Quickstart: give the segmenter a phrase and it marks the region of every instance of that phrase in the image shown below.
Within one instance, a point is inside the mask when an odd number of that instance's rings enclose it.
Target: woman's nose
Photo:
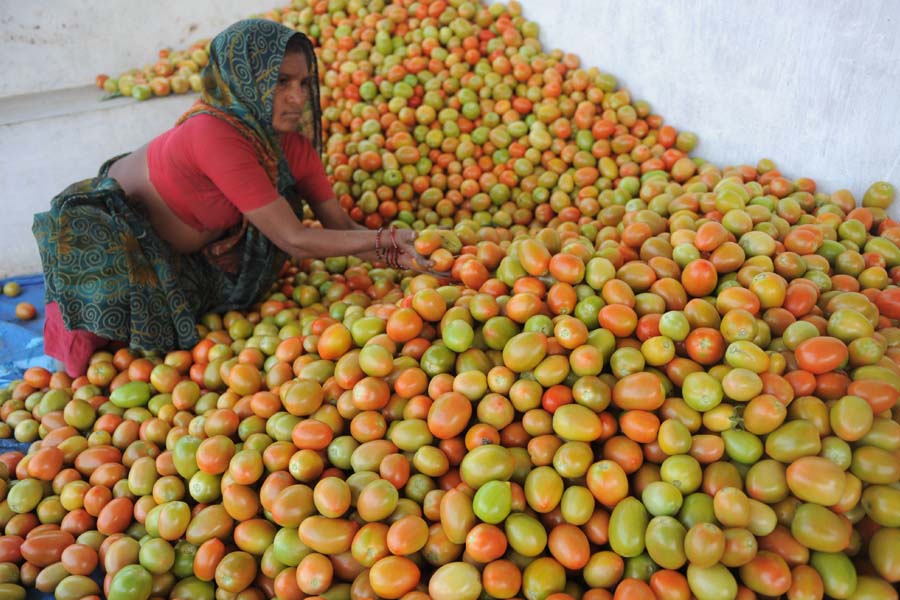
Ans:
[[[302,85],[298,84],[299,85],[293,85],[289,88],[289,92],[288,97],[291,102],[297,104],[302,104],[304,97],[304,90]]]

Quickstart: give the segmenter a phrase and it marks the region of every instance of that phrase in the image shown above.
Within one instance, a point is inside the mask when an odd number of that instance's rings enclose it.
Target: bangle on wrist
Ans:
[[[398,249],[399,248],[396,237],[396,228],[392,225],[390,228],[390,233],[391,239],[394,249]]]
[[[389,264],[392,268],[396,269],[400,269],[399,256],[399,248],[390,248],[389,251]]]
[[[383,228],[379,227],[376,233],[375,244],[375,256],[377,261],[383,261],[384,251],[382,247],[381,240],[381,235],[383,231]]]

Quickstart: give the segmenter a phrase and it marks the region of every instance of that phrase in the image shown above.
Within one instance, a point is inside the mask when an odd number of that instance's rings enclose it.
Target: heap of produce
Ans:
[[[254,311],[205,315],[199,345],[158,356],[137,356],[125,348],[97,352],[83,377],[33,368],[0,395],[0,434],[31,446],[0,455],[0,598],[21,598],[31,586],[65,600],[78,598],[279,599],[542,600],[791,598],[892,599],[900,578],[900,226],[886,215],[895,193],[890,183],[876,182],[858,199],[847,190],[821,191],[812,179],[787,177],[770,161],[722,168],[691,155],[697,137],[672,128],[608,75],[560,51],[545,52],[517,4],[484,6],[470,1],[296,0],[292,6],[265,14],[313,37],[320,55],[328,168],[341,203],[356,220],[372,227],[392,224],[424,230],[416,243],[443,276],[397,272],[347,256],[287,264],[276,287]],[[102,587],[90,577],[100,567]]]
[[[145,66],[141,69],[133,68],[115,77],[111,77],[105,74],[99,74],[95,79],[96,86],[108,93],[104,99],[123,96],[130,96],[138,100],[146,100],[156,96],[167,96],[171,94],[182,94],[201,91],[202,85],[200,71],[208,63],[208,39],[193,44],[188,50],[173,52],[169,49],[159,50],[157,62]]]

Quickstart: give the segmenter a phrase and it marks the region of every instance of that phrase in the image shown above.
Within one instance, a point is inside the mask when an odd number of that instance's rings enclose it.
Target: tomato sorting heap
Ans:
[[[0,432],[34,444],[29,454],[4,453],[0,511],[0,591],[17,594],[16,581],[72,599],[100,592],[86,576],[100,563],[109,597],[284,598],[479,598],[648,597],[718,599],[738,596],[895,598],[900,572],[900,437],[899,410],[900,228],[885,215],[894,189],[877,182],[858,203],[847,190],[823,194],[811,179],[788,180],[769,162],[723,169],[689,156],[696,139],[673,129],[597,69],[581,69],[575,56],[540,50],[536,26],[520,17],[517,5],[485,7],[464,1],[380,4],[333,0],[267,14],[312,35],[320,49],[329,169],[344,208],[365,224],[446,225],[453,232],[423,234],[419,244],[456,283],[382,269],[341,257],[286,266],[277,290],[252,312],[204,316],[204,340],[194,348],[147,359],[123,350],[95,355],[86,375],[75,380],[35,368],[2,395]]]

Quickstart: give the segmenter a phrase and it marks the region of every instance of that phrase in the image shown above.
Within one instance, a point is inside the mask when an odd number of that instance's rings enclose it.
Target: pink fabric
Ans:
[[[63,362],[67,373],[73,378],[85,374],[90,357],[94,352],[107,344],[108,340],[86,330],[67,330],[57,303],[51,302],[46,305],[45,310],[44,337],[44,346],[45,354]]]
[[[261,165],[251,142],[242,136],[238,130],[222,120],[210,115],[196,115],[152,140],[148,146],[147,159],[149,178],[170,209],[185,223],[197,230],[226,229],[240,222],[242,214],[264,206],[278,198],[279,194]],[[282,148],[296,182],[296,188],[301,197],[312,203],[328,201],[334,194],[323,165],[312,144],[297,132],[280,136]]]

